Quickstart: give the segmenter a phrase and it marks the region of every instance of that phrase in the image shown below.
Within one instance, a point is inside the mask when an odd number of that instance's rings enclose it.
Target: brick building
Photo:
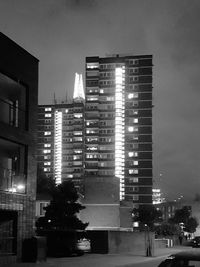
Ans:
[[[34,235],[35,215],[36,176],[36,167],[37,167],[35,155],[37,111],[38,95],[38,60],[18,45],[0,32],[0,102],[0,196],[0,263],[4,262],[8,263],[21,258],[22,252],[22,244],[24,239]]]

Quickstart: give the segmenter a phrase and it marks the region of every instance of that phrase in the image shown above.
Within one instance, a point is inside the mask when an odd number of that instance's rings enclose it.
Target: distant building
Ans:
[[[22,254],[22,244],[24,239],[34,236],[35,214],[36,182],[36,142],[37,105],[38,101],[38,60],[14,42],[0,32],[0,34],[0,105],[0,178],[0,263],[9,263],[16,260],[16,258],[20,259]]]
[[[84,153],[84,95],[82,79],[81,75],[76,74],[74,93],[74,97],[73,101],[68,101],[60,103],[55,102],[53,105],[42,105],[38,106],[38,141],[37,152],[38,164],[47,176],[51,176],[55,178],[57,185],[63,181],[68,179],[72,180],[79,191],[82,192],[84,169],[83,163]]]
[[[66,179],[72,179],[81,194],[83,203],[87,208],[81,212],[82,221],[90,221],[89,228],[94,229],[109,229],[132,228],[131,210],[135,207],[152,204],[152,65],[152,55],[127,56],[114,55],[106,58],[92,57],[86,57],[86,80],[85,98],[83,87],[82,76],[76,75],[73,101],[60,104],[56,103],[52,105],[41,105],[38,109],[38,162],[47,175],[53,175],[58,183]]]
[[[151,202],[155,205],[165,202],[165,198],[162,196],[161,189],[157,188],[153,188],[152,190],[153,194],[152,196],[153,202]]]
[[[155,206],[161,210],[162,214],[163,221],[167,222],[170,218],[174,217],[176,210],[181,209],[184,207],[187,207],[188,211],[190,211],[190,212],[192,216],[192,207],[191,203],[190,203],[183,201],[168,201],[161,203]]]

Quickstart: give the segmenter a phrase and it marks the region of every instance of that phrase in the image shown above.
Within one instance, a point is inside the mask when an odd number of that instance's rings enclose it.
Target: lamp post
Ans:
[[[147,257],[151,257],[152,255],[152,244],[150,236],[149,226],[147,224],[143,225],[145,226],[145,243],[146,255]]]

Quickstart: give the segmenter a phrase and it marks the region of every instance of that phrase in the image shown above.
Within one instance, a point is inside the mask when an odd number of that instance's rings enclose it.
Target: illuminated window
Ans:
[[[87,68],[90,69],[94,69],[99,68],[99,63],[97,62],[93,62],[95,63],[87,63]]]
[[[82,150],[74,150],[74,153],[79,154],[83,153],[82,152]]]
[[[128,99],[132,99],[133,97],[133,93],[129,93],[128,95]]]
[[[87,147],[87,150],[92,151],[96,151],[98,148],[94,146],[92,147]]]
[[[94,137],[88,137],[87,140],[87,142],[97,142],[98,140],[98,138]]]
[[[138,110],[133,110],[133,115],[138,115]]]
[[[128,129],[129,132],[138,132],[138,127],[133,126],[129,126]]]
[[[69,110],[67,109],[65,109],[65,113],[68,113]]]
[[[138,169],[129,169],[129,174],[138,174]]]
[[[139,180],[138,177],[131,177],[130,179],[129,177],[129,182],[132,183],[138,183]]]
[[[104,93],[104,89],[100,89],[100,93],[103,94]]]
[[[83,114],[74,114],[74,117],[77,118],[82,118],[83,116]]]
[[[49,168],[44,168],[44,172],[50,172],[52,170]]]
[[[52,114],[48,114],[50,113],[46,114],[45,113],[45,117],[52,117]]]
[[[46,160],[51,159],[51,155],[48,155],[44,156],[44,159]]]
[[[96,130],[86,130],[86,133],[89,134],[97,134],[99,132]]]
[[[45,108],[45,111],[52,111],[52,108],[48,107],[50,108]]]
[[[87,97],[87,100],[90,101],[97,101],[98,99],[98,97]]]
[[[138,118],[134,118],[133,121],[134,123],[138,123]]]
[[[74,132],[75,137],[76,136],[79,136],[83,134],[82,131],[78,131],[80,132]]]
[[[138,157],[138,152],[128,152],[128,156],[131,157]]]
[[[48,154],[46,153],[51,153],[51,150],[45,150],[47,149],[43,150],[43,153]]]
[[[82,155],[74,155],[73,158],[75,160],[77,160],[82,159]]]
[[[45,132],[44,131],[44,135],[51,135],[51,132],[49,131]]]
[[[46,166],[50,166],[51,164],[51,162],[44,162],[45,167]]]
[[[129,132],[133,132],[134,131],[134,127],[133,126],[129,126],[128,129]]]
[[[138,161],[133,161],[133,165],[136,166],[138,165]]]
[[[51,144],[44,144],[44,147],[51,147]]]

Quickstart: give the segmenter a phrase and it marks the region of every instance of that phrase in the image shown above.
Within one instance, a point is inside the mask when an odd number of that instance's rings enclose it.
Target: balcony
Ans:
[[[21,129],[26,130],[27,126],[27,114],[26,107],[27,106],[26,99],[26,88],[22,85],[21,84],[16,82],[8,77],[0,73],[0,122],[7,124],[13,127],[16,127]]]

